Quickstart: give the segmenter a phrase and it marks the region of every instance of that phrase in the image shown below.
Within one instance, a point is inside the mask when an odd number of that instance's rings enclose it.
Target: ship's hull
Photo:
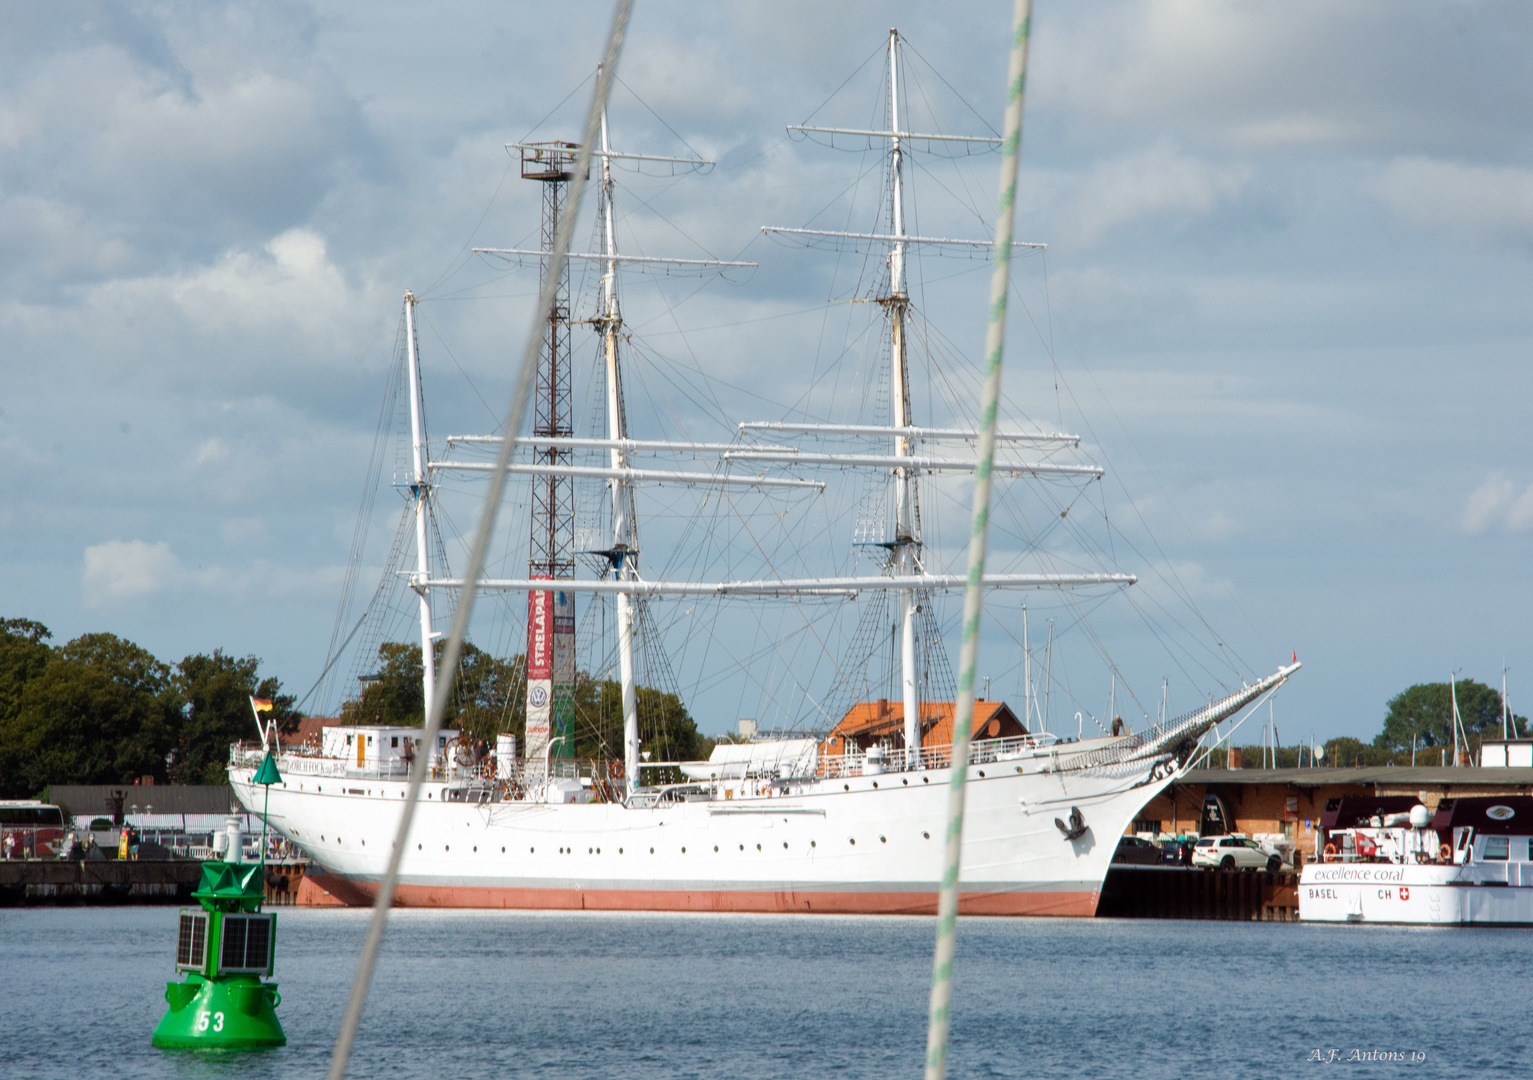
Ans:
[[[1300,921],[1432,925],[1533,925],[1533,863],[1508,863],[1496,867],[1425,864],[1368,863],[1312,863],[1302,868],[1299,889]]]
[[[918,914],[935,912],[947,811],[948,769],[816,781],[789,794],[756,795],[645,808],[603,803],[557,805],[515,801],[484,803],[443,802],[445,784],[430,783],[418,807],[395,896],[402,906],[605,910]],[[1135,813],[1175,775],[1168,760],[1055,772],[1014,772],[1002,762],[969,770],[960,909],[965,914],[1091,916],[1118,839]],[[270,788],[269,824],[313,859],[315,881],[345,903],[370,903],[384,872],[405,792],[402,780],[315,775],[284,768],[284,782]],[[233,767],[230,778],[241,802],[259,812],[267,797],[246,768]],[[1078,806],[1087,830],[1072,840],[1054,822],[1066,818]]]

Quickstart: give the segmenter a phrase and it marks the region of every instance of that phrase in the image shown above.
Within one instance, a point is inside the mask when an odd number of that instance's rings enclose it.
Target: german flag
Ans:
[[[263,699],[259,699],[252,696],[250,699],[253,709],[256,713],[272,711],[274,707],[272,700]]]

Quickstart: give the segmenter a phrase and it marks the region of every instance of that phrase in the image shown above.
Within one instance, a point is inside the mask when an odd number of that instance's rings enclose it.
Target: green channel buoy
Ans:
[[[240,831],[231,816],[227,861],[203,862],[201,883],[193,895],[201,909],[185,908],[180,911],[176,952],[176,970],[186,973],[183,981],[167,983],[165,995],[169,1008],[153,1032],[152,1046],[165,1049],[257,1049],[286,1045],[286,1037],[275,1011],[281,1000],[276,983],[264,981],[274,967],[276,915],[262,912],[264,896],[264,857],[257,863],[240,862]],[[269,755],[264,764],[275,778],[276,768]]]

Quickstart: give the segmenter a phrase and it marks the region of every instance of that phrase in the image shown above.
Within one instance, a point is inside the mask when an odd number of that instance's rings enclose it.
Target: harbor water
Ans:
[[[921,1075],[934,926],[931,919],[402,911],[394,913],[349,1075],[430,1080],[535,1076],[542,1078],[895,1078]],[[1526,1077],[1533,1068],[1524,1000],[1533,975],[1533,931],[1116,920],[966,920],[959,924],[951,1077],[1221,1078],[1257,1076]],[[0,1075],[31,1080],[258,1078],[320,1078],[325,1071],[368,917],[354,910],[280,910],[276,970],[289,1045],[259,1053],[157,1051],[148,1044],[171,972],[177,915],[174,908],[37,908],[0,911]]]

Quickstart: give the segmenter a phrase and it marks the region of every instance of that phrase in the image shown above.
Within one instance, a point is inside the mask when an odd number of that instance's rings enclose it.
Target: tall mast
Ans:
[[[412,473],[410,479],[410,490],[415,502],[414,508],[417,556],[417,569],[410,586],[418,595],[424,702],[427,708],[434,698],[435,670],[432,624],[432,604],[427,583],[431,576],[430,571],[427,521],[429,493],[426,440],[423,419],[423,404],[413,309],[417,301],[411,292],[404,293],[409,387],[409,400],[412,435]]]
[[[912,426],[906,350],[906,316],[908,309],[905,263],[906,257],[898,71],[899,30],[891,28],[889,39],[891,226],[888,296],[881,298],[889,319],[891,348],[891,425],[899,429]],[[915,589],[901,589],[898,594],[900,622],[902,700],[908,765],[919,766],[920,726],[915,649],[915,621],[917,598]],[[894,569],[896,576],[910,576],[917,572],[920,541],[912,470],[906,466],[894,469],[895,491]],[[911,440],[902,434],[894,438],[895,457],[911,457]]]
[[[617,269],[623,263],[710,269],[755,267],[757,263],[622,255],[617,251],[612,159],[656,163],[694,169],[715,164],[708,159],[615,152],[610,145],[605,107],[600,116],[599,144],[591,156],[601,158],[598,209],[600,252],[568,252],[569,261],[593,260],[602,266],[597,315],[590,321],[600,336],[603,360],[608,439],[574,439],[568,417],[568,283],[560,282],[564,316],[549,319],[549,351],[557,362],[547,386],[550,422],[539,427],[530,443],[537,448],[532,463],[514,463],[509,470],[538,477],[535,488],[549,491],[547,521],[533,517],[534,555],[541,530],[553,536],[553,510],[568,505],[568,488],[556,489],[551,481],[556,477],[566,484],[576,475],[606,478],[611,490],[612,542],[605,554],[616,581],[604,578],[598,585],[637,585],[638,549],[632,483],[640,478],[685,483],[806,486],[804,481],[631,468],[633,451],[663,451],[698,447],[628,440],[619,359],[622,324],[617,286]],[[553,692],[542,696],[558,706],[560,656],[568,657],[567,680],[573,691],[573,593],[611,590],[586,588],[594,583],[575,579],[569,550],[550,542],[548,563],[561,586],[554,592],[538,589],[539,565],[534,557],[529,579],[479,583],[483,587],[529,590],[529,762],[534,762],[532,663],[534,596],[552,597],[552,638],[569,643],[562,653],[557,643],[553,651]],[[624,722],[624,761],[629,787],[638,785],[639,741],[633,644],[636,611],[631,593],[618,592],[619,653]],[[565,181],[571,178],[579,147],[570,143],[508,143],[508,148],[522,151],[524,178]],[[537,256],[545,267],[554,243],[547,197],[542,248],[473,248],[476,253],[515,258]],[[569,465],[571,448],[597,448],[596,443],[609,450],[609,469]],[[544,720],[542,748],[550,753],[563,734],[562,756],[572,755],[568,727],[555,733]],[[478,463],[443,461],[434,464],[438,469],[478,471],[486,467]],[[558,517],[561,538],[574,531],[568,517]],[[478,436],[451,436],[448,443],[482,441]],[[544,382],[539,381],[539,407],[543,406]],[[566,492],[563,503],[553,494],[558,490]]]
[[[618,346],[622,324],[616,285],[618,254],[616,241],[610,149],[606,111],[602,112],[600,133],[602,162],[600,197],[602,255],[606,256],[601,286],[601,312],[598,318],[605,367],[607,434],[613,445],[609,452],[611,468],[616,471],[628,468],[628,454],[622,443],[627,437],[620,378]],[[634,625],[633,598],[621,592],[617,598],[618,645],[624,738],[625,773],[631,786],[639,785],[640,754],[633,647]],[[617,580],[631,580],[636,576],[638,551],[634,542],[633,499],[629,481],[620,475],[611,479],[612,543],[609,558]]]

